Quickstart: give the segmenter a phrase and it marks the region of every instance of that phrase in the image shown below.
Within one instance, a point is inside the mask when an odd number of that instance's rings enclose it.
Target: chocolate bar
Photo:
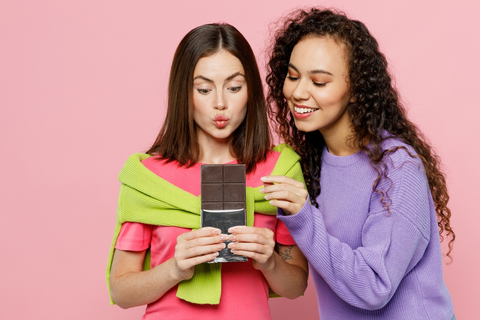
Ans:
[[[246,182],[245,164],[233,164],[223,165],[213,164],[211,165],[201,165],[201,207],[202,211],[201,218],[201,223],[202,227],[209,226],[219,228],[222,234],[227,234],[230,227],[240,225],[246,225],[246,216],[245,212],[246,204]],[[230,262],[247,261],[247,257],[235,255],[227,247],[220,251],[218,256],[211,263],[224,262]],[[225,241],[226,247],[231,242]]]

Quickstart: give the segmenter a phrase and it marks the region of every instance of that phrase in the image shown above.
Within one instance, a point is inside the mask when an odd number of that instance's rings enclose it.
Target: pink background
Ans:
[[[453,299],[458,319],[472,319],[478,316],[478,298],[480,294],[479,224],[480,217],[477,205],[480,177],[478,144],[480,109],[477,105],[480,81],[479,4],[475,1],[386,1],[380,0],[315,2],[276,0],[213,1],[103,1],[69,0],[17,1],[0,0],[0,146],[1,208],[0,319],[139,319],[144,307],[125,310],[110,305],[104,278],[106,262],[114,227],[118,187],[117,175],[129,154],[147,149],[153,141],[164,118],[168,72],[175,47],[186,32],[200,24],[222,21],[235,25],[249,40],[263,67],[265,42],[268,37],[268,25],[298,5],[320,4],[339,7],[366,24],[378,40],[390,63],[411,118],[421,127],[443,158],[451,195],[452,222],[457,235],[453,264],[445,265],[445,278]],[[305,296],[294,301],[279,299],[271,301],[273,319],[318,319],[314,290],[311,284]]]

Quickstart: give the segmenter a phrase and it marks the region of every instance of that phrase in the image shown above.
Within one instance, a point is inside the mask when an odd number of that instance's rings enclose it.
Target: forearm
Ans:
[[[147,304],[155,301],[162,297],[165,293],[181,281],[181,280],[175,272],[175,263],[173,257],[152,269],[145,271],[135,271],[129,272],[117,277],[111,277],[110,282],[112,299],[117,305],[124,309]]]
[[[359,308],[370,310],[379,309],[389,302],[399,285],[404,275],[410,271],[420,258],[428,242],[411,222],[398,214],[386,218],[384,213],[379,213],[369,217],[365,223],[361,247],[354,248],[327,233],[321,214],[316,214],[308,216],[295,215],[288,219],[280,218],[285,222],[297,244],[303,251],[313,269],[319,273],[337,295],[348,303]],[[295,223],[290,223],[292,219],[296,219]],[[402,254],[392,254],[400,251]]]
[[[272,290],[279,295],[290,299],[294,299],[302,295],[307,288],[308,272],[305,265],[304,267],[289,263],[276,252],[272,256],[272,268],[261,270],[269,285]]]

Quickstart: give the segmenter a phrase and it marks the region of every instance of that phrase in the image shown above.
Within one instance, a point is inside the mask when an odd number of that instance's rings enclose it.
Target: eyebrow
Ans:
[[[225,81],[229,81],[238,76],[241,76],[245,78],[245,75],[240,72],[237,72],[229,76],[225,79]],[[201,75],[197,76],[192,80],[201,79],[208,82],[213,83],[214,81],[208,78]]]
[[[308,71],[309,74],[325,74],[333,76],[333,74],[323,69],[316,69]],[[300,71],[295,67],[295,66],[290,63],[289,62],[288,67],[293,69],[298,72]]]

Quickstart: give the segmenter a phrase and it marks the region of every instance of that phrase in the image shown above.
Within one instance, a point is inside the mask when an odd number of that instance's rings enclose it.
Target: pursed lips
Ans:
[[[229,119],[229,118],[223,115],[216,115],[213,120],[213,121],[217,127],[217,128],[221,128],[225,127]]]

